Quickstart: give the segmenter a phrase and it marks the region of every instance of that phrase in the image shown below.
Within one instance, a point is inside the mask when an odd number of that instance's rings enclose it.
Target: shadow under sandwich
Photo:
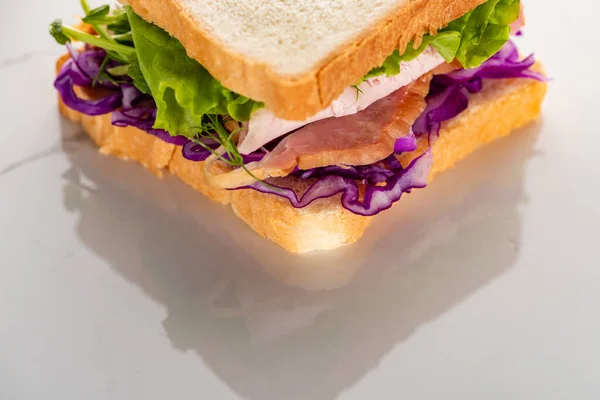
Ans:
[[[212,203],[169,175],[162,182],[137,165],[98,155],[93,144],[77,143],[79,149],[66,152],[73,166],[65,174],[65,207],[79,215],[78,233],[82,243],[108,262],[113,269],[167,309],[164,327],[175,350],[194,351],[218,376],[245,399],[331,399],[358,382],[396,346],[411,336],[420,326],[439,317],[514,265],[519,255],[521,235],[520,206],[526,201],[523,180],[541,125],[537,124],[479,151],[451,172],[441,175],[427,188],[405,196],[393,210],[376,220],[361,243],[336,251],[302,256],[291,255],[254,234],[228,208]],[[71,138],[74,127],[65,122],[64,135]]]

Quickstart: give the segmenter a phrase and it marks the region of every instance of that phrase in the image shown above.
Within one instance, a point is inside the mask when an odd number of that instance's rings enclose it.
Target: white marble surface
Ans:
[[[211,204],[170,176],[160,181],[137,165],[101,156],[75,126],[58,118],[52,84],[54,59],[62,52],[46,33],[48,22],[59,16],[68,17],[78,12],[77,0],[3,2],[0,30],[0,107],[3,126],[0,143],[0,399],[238,399],[265,400],[296,399],[597,399],[600,395],[600,200],[598,47],[596,21],[600,7],[595,0],[571,2],[527,0],[529,26],[522,48],[536,51],[554,79],[541,123],[483,150],[424,190],[407,197],[401,206],[378,220],[360,245],[325,256],[292,258],[254,236],[227,209]],[[279,281],[309,289],[344,288],[325,292],[290,288]],[[260,270],[263,264],[276,280]]]

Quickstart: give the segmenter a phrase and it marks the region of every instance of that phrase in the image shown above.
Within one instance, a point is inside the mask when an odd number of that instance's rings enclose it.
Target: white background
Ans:
[[[562,1],[527,0],[527,33],[521,44],[524,51],[535,50],[553,78],[541,123],[484,149],[422,190],[404,199],[401,206],[379,218],[359,245],[325,256],[291,257],[256,237],[225,208],[212,204],[170,176],[160,181],[139,166],[99,155],[77,126],[59,119],[52,85],[54,60],[63,51],[47,34],[48,22],[59,16],[68,20],[79,11],[77,0],[2,1],[0,32],[0,305],[0,399],[274,399],[596,399],[600,397],[600,205],[598,35],[599,4],[596,0]],[[278,279],[310,290],[346,286],[340,290],[312,292],[285,286],[257,268],[262,264]]]

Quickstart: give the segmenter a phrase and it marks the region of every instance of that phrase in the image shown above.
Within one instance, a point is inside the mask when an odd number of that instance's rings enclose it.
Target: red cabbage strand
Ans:
[[[293,189],[276,186],[270,183],[257,182],[249,186],[242,187],[232,190],[247,189],[253,189],[260,192],[275,195],[287,199],[294,208],[304,208],[319,199],[329,198],[341,193],[341,203],[344,208],[355,214],[363,216],[372,216],[390,208],[396,202],[400,199],[402,195],[416,188],[422,188],[426,186],[433,159],[432,152],[429,150],[416,159],[405,169],[399,170],[386,180],[384,186],[367,185],[365,191],[363,199],[361,201],[359,187],[355,179],[335,174],[323,176],[310,186],[308,190],[299,199]]]

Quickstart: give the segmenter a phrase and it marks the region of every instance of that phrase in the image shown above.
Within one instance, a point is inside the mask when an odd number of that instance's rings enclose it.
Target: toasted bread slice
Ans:
[[[111,125],[111,114],[94,117],[85,115],[68,108],[59,100],[60,112],[72,120],[80,122],[87,133],[99,147],[101,153],[115,155],[123,159],[134,159],[159,176],[166,169],[211,199],[223,204],[230,204],[236,214],[259,234],[269,239],[291,252],[301,253],[319,250],[329,250],[356,242],[363,234],[370,223],[372,217],[363,217],[350,213],[341,206],[339,195],[328,199],[321,199],[302,209],[294,209],[287,200],[250,190],[230,191],[212,188],[204,181],[204,163],[187,161],[182,155],[180,147],[167,143],[133,127],[121,128]],[[536,119],[540,115],[541,105],[547,89],[545,83],[526,79],[512,79],[508,80],[486,81],[483,92],[470,96],[470,107],[456,118],[443,124],[439,139],[433,145],[434,163],[429,180],[439,173],[450,168],[484,144],[504,136]],[[427,149],[428,143],[423,137],[419,143],[419,150],[404,155],[401,161],[404,166]],[[290,176],[279,182],[300,190],[308,186],[306,181]],[[535,69],[541,72],[541,66],[536,64]]]
[[[357,0],[287,0],[283,3],[258,0],[127,0],[134,11],[144,19],[156,24],[181,41],[190,56],[198,61],[227,88],[255,100],[265,102],[267,108],[281,118],[291,120],[304,120],[324,109],[350,85],[355,83],[371,69],[380,65],[396,49],[404,49],[412,39],[418,43],[424,34],[436,31],[475,8],[487,0],[380,0],[376,2]]]

